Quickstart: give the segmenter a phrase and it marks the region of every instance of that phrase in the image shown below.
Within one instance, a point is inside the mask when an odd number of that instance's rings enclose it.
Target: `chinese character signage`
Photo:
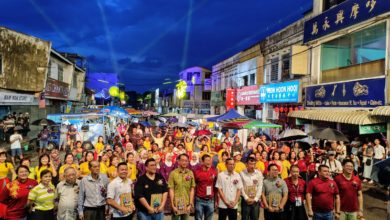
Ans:
[[[260,104],[259,99],[260,95],[258,86],[254,85],[255,86],[250,86],[242,87],[241,89],[237,89],[237,105],[258,105]]]
[[[47,82],[45,90],[45,95],[49,97],[64,98],[64,99],[68,98],[69,94],[69,84],[51,78],[47,78]]]
[[[226,89],[226,109],[227,111],[232,108],[235,108],[236,104],[236,90],[234,89]]]
[[[299,81],[291,81],[287,82],[272,84],[265,85],[260,87],[260,102],[263,103],[297,103],[299,99]]]
[[[359,134],[368,134],[383,133],[387,132],[387,129],[386,124],[376,124],[372,125],[359,125]]]
[[[356,24],[390,11],[390,0],[348,0],[340,4],[305,22],[304,29],[304,43],[311,41],[326,35]]]
[[[360,80],[335,83],[318,85],[306,87],[306,107],[343,107],[366,108],[373,108],[379,106],[383,106],[385,103],[385,78],[375,78],[373,79]]]

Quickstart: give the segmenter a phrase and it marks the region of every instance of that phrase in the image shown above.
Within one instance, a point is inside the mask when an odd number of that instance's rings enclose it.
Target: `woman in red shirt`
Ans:
[[[297,166],[298,166],[300,171],[300,175],[302,178],[302,179],[306,180],[307,174],[307,170],[306,155],[304,151],[300,151],[298,154],[298,159]]]
[[[27,216],[26,207],[29,191],[38,184],[35,180],[28,178],[29,172],[29,167],[22,165],[16,169],[17,175],[17,179],[7,184],[3,191],[1,192],[2,196],[5,200],[4,200],[7,205],[7,209],[6,218],[8,220],[17,220],[25,218]]]

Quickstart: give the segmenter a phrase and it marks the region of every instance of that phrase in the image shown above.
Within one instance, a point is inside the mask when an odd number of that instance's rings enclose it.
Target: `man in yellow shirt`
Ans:
[[[234,171],[238,173],[239,173],[246,169],[246,165],[242,162],[241,161],[242,157],[240,152],[236,151],[235,153],[234,151],[233,158],[235,162],[235,167]]]

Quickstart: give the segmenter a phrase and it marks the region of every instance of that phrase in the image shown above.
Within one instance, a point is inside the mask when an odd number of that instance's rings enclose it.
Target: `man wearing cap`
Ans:
[[[240,173],[244,170],[246,169],[246,165],[242,162],[241,161],[242,157],[241,152],[236,151],[236,152],[233,153],[233,157],[235,164],[235,166],[234,171],[239,174]]]
[[[342,166],[340,161],[336,160],[336,152],[334,151],[328,151],[328,158],[320,163],[327,166],[328,168],[329,166],[329,171],[331,175],[331,179],[332,178],[341,173],[342,173]]]

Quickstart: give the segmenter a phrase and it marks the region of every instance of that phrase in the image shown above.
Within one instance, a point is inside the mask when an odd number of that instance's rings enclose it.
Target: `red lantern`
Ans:
[[[279,107],[275,107],[274,110],[275,112],[279,112]]]
[[[292,112],[293,110],[293,108],[291,106],[289,109],[289,112]]]
[[[295,106],[294,111],[298,111],[299,109],[300,108],[296,107]]]
[[[282,114],[284,110],[283,106],[282,108],[281,106],[279,111],[280,111]]]

